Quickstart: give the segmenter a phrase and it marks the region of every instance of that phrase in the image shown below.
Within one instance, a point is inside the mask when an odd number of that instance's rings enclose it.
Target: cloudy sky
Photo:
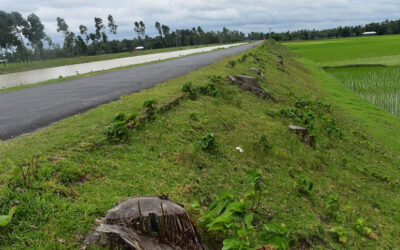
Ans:
[[[255,31],[267,32],[270,27],[274,31],[298,30],[303,28],[318,29],[334,27],[341,25],[348,25],[363,24],[374,21],[382,21],[386,19],[400,19],[400,0],[144,0],[140,1],[134,0],[0,0],[1,9],[5,11],[19,11],[25,16],[31,13],[37,14],[45,25],[46,31],[55,41],[59,40],[60,36],[56,31],[56,20],[58,16],[64,18],[72,31],[78,32],[79,25],[83,24],[92,29],[94,17],[102,17],[105,21],[108,14],[112,14],[119,25],[118,33],[120,38],[134,37],[133,24],[134,20],[143,20],[147,27],[146,32],[150,35],[155,35],[154,22],[158,21],[171,27],[171,29],[196,27],[200,25],[206,30],[214,30],[226,27],[246,32]]]

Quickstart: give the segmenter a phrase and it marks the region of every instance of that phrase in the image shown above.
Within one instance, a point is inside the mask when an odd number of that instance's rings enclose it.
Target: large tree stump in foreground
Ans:
[[[81,249],[86,249],[89,245],[94,246],[122,249],[153,250],[164,249],[168,250],[183,249],[202,250],[206,249],[195,227],[192,223],[189,215],[186,209],[181,205],[166,199],[162,199],[156,196],[138,196],[119,203],[107,213],[105,217],[100,220],[100,224],[87,236]]]

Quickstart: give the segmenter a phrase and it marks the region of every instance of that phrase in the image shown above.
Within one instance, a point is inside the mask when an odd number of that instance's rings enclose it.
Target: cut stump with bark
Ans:
[[[107,212],[106,216],[99,221],[99,224],[86,238],[81,249],[87,249],[88,246],[97,246],[115,249],[157,250],[179,250],[183,249],[198,250],[205,250],[206,248],[202,242],[202,240],[191,220],[187,210],[181,205],[172,201],[155,196],[138,196],[119,203],[113,208]]]
[[[309,134],[308,129],[303,127],[291,125],[288,126],[290,130],[296,133],[296,134],[301,136],[301,140],[305,143],[312,147],[314,147],[314,137]]]
[[[258,97],[265,99],[269,99],[273,101],[273,102],[277,102],[275,98],[269,93],[264,90],[259,84],[257,78],[256,78],[249,76],[241,75],[237,75],[231,76],[233,75],[228,75],[227,77],[230,81],[230,82],[243,90],[248,91],[252,93]]]

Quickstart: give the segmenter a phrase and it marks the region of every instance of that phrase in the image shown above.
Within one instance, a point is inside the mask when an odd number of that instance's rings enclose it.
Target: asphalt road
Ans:
[[[245,51],[254,46],[260,44],[259,43],[248,44],[222,50],[180,58],[162,62],[127,69],[105,73],[83,78],[29,88],[12,92],[0,93],[0,139],[3,140],[11,139],[24,133],[31,132],[57,121],[75,114],[83,112],[103,104],[119,99],[120,96],[136,92],[152,87],[156,84],[162,82],[181,76],[226,57]]]

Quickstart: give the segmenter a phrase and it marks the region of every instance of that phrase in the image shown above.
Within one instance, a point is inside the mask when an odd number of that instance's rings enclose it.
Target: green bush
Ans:
[[[200,92],[201,94],[215,97],[219,95],[219,90],[217,88],[216,84],[211,82],[206,85],[200,87]]]
[[[156,106],[157,101],[153,99],[152,99],[145,101],[143,105],[143,108],[151,109],[155,109],[155,104]]]
[[[236,61],[232,60],[228,62],[228,65],[232,68],[234,68],[236,64]]]
[[[284,224],[270,223],[270,222],[262,224],[255,217],[254,209],[247,206],[248,202],[235,200],[231,194],[227,193],[222,193],[209,205],[209,209],[200,218],[200,223],[206,227],[209,232],[214,232],[224,237],[222,249],[231,249],[233,250],[240,249],[244,250],[257,249],[264,245],[270,245],[279,250],[286,250],[296,246],[296,241],[290,237],[290,232]],[[251,184],[253,190],[261,189],[261,183],[262,181],[261,172],[256,170],[252,170],[247,172],[247,179],[245,183]]]
[[[192,82],[186,82],[182,87],[182,91],[185,92],[191,92],[193,88],[192,86]]]
[[[129,134],[129,130],[126,125],[125,121],[113,121],[110,125],[106,127],[106,131],[105,132],[107,139],[107,140],[112,141],[122,141],[126,139],[127,138]]]
[[[118,112],[120,113],[117,113],[114,117],[112,121],[114,122],[123,121],[125,120],[125,114],[122,112]]]

